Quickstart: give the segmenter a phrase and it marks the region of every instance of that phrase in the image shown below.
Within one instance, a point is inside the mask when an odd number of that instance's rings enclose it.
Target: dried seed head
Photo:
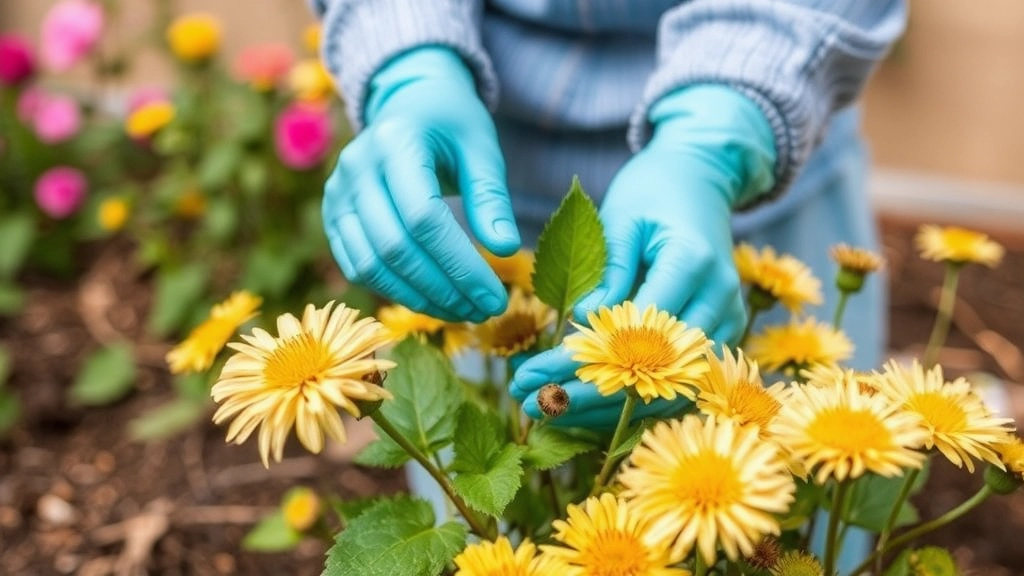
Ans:
[[[569,407],[570,402],[570,398],[567,392],[560,385],[552,383],[544,386],[539,390],[537,397],[537,403],[542,413],[550,417],[554,418],[559,416],[566,412]]]

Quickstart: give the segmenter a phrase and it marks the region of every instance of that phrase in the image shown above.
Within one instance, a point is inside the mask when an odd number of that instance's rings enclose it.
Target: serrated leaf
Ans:
[[[398,344],[388,356],[398,365],[389,371],[385,386],[395,397],[383,403],[380,408],[382,415],[414,445],[426,454],[431,455],[451,442],[455,430],[456,416],[462,403],[462,391],[449,360],[438,350],[412,337]],[[384,436],[378,429],[378,436]]]
[[[578,177],[574,177],[570,190],[546,225],[538,240],[535,256],[533,283],[537,297],[556,310],[565,314],[576,301],[598,285],[603,275],[606,262],[606,248],[602,225],[596,207],[582,189]]]
[[[198,422],[203,419],[209,405],[207,401],[197,401],[191,398],[178,398],[148,411],[129,422],[129,433],[132,439],[138,441],[147,441],[168,438],[190,429]]]
[[[882,530],[904,482],[904,477],[887,478],[868,473],[857,479],[852,487],[843,519],[847,523],[878,533]],[[917,522],[919,517],[916,509],[908,499],[899,510],[894,527],[899,527]],[[922,473],[917,481],[923,482],[922,477],[926,475]]]
[[[363,466],[385,468],[396,468],[405,464],[410,458],[409,454],[388,437],[384,436],[378,428],[379,439],[372,442],[360,451],[355,457],[354,461],[358,464]]]
[[[20,269],[35,237],[35,228],[33,218],[28,214],[14,214],[0,219],[0,266],[0,279],[9,279]]]
[[[242,548],[249,551],[266,552],[279,552],[291,550],[303,539],[302,534],[289,526],[282,511],[277,510],[256,524],[245,536],[242,541]]]
[[[323,576],[393,576],[399,574],[423,576],[436,576],[442,573],[446,566],[465,545],[467,528],[460,523],[450,521],[436,528],[433,507],[427,501],[406,497],[399,497],[375,504],[353,520],[343,532],[337,536],[328,554]]]
[[[596,449],[595,445],[554,427],[545,425],[541,425],[532,427],[527,438],[527,449],[523,456],[524,463],[542,471],[557,467],[578,455]]]
[[[201,298],[210,276],[209,268],[203,263],[194,262],[178,268],[162,270],[158,275],[153,306],[149,318],[149,329],[158,336],[166,336],[175,330],[180,328]]]
[[[350,499],[342,499],[337,497],[330,499],[330,505],[335,512],[346,524],[351,522],[375,505],[385,500],[385,498],[379,497],[374,497]]]
[[[508,442],[501,422],[492,414],[484,412],[472,404],[466,403],[459,413],[454,444],[454,457],[450,469],[458,474],[452,481],[456,491],[470,507],[498,518],[514,497],[522,483],[522,459],[525,448]]]
[[[118,343],[98,350],[88,357],[69,391],[69,396],[73,402],[84,405],[106,405],[124,397],[133,387],[136,369],[132,348],[128,343]]]

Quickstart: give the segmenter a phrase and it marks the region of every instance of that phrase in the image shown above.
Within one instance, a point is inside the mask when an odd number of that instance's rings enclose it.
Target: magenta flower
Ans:
[[[280,159],[287,166],[294,169],[308,169],[322,162],[329,151],[333,135],[329,114],[325,107],[304,103],[293,103],[280,113],[275,122],[274,133],[275,148]]]
[[[75,212],[84,201],[87,185],[86,177],[78,170],[67,166],[59,166],[50,169],[43,173],[36,182],[34,192],[37,204],[42,211],[51,217],[57,219],[65,218]]]
[[[49,144],[61,143],[77,135],[81,125],[81,118],[79,106],[73,98],[64,95],[50,94],[36,88],[30,88],[25,90],[20,94],[16,105],[18,117],[26,124],[32,127],[40,141]]]
[[[99,41],[103,29],[104,17],[102,7],[95,3],[84,0],[63,0],[52,7],[47,13],[42,24],[40,50],[42,59],[47,66],[56,71],[68,70],[84,58]]]
[[[35,70],[35,61],[30,43],[22,37],[13,35],[0,36],[0,85],[12,86],[17,85],[30,78]]]

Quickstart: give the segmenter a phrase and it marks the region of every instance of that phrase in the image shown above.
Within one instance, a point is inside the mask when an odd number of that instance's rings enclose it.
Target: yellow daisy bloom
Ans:
[[[298,99],[305,101],[321,101],[334,94],[334,85],[331,76],[320,60],[309,58],[295,64],[289,73],[288,80],[289,86]]]
[[[659,311],[652,304],[642,314],[632,302],[628,301],[610,308],[602,307],[596,312],[588,313],[590,328],[574,324],[579,331],[564,338],[565,347],[573,353],[573,360],[585,363],[575,373],[582,381],[594,383],[602,395],[609,396],[626,387],[633,387],[646,404],[656,398],[675,399],[679,394],[692,400],[696,397],[692,386],[710,369],[705,355],[711,354],[709,341],[700,329],[691,328],[666,311]]]
[[[320,499],[312,489],[305,487],[297,487],[288,492],[282,506],[282,511],[286,524],[293,529],[301,532],[309,529],[319,518],[322,507]]]
[[[956,264],[977,263],[993,268],[1001,262],[1004,252],[1004,248],[985,234],[958,227],[942,227],[934,225],[921,225],[915,237],[915,243],[924,259],[940,262],[951,262]]]
[[[1014,475],[1019,479],[1024,479],[1024,441],[1019,437],[1015,435],[1008,435],[1003,441],[996,445],[995,449],[999,454],[1000,458],[1004,465],[1006,470]]]
[[[445,325],[446,321],[417,312],[398,304],[392,304],[378,309],[375,316],[388,332],[393,340],[400,341],[411,335],[424,336],[432,335],[440,331]]]
[[[219,49],[221,41],[221,29],[219,21],[214,16],[204,13],[194,13],[181,16],[175,19],[168,28],[166,35],[171,51],[180,59],[187,62],[196,62],[207,59],[216,53]]]
[[[813,471],[816,467],[815,481],[823,485],[831,476],[839,481],[860,476],[868,470],[885,477],[900,476],[904,468],[921,466],[926,456],[914,449],[922,445],[927,437],[918,416],[901,408],[880,394],[871,396],[863,394],[851,372],[842,382],[826,387],[810,384],[792,386],[790,394],[770,428],[772,434],[806,470]]]
[[[454,576],[568,576],[565,571],[567,567],[555,558],[535,555],[537,547],[527,539],[522,542],[517,549],[513,549],[507,537],[501,536],[494,542],[484,541],[468,545],[454,560],[457,570]]]
[[[820,322],[811,316],[801,321],[794,318],[786,325],[772,326],[766,327],[763,332],[751,336],[745,348],[748,355],[766,370],[774,371],[805,368],[820,364],[835,364],[848,359],[853,354],[853,345],[845,334],[826,323]]]
[[[777,255],[772,247],[766,246],[759,250],[746,243],[742,243],[734,248],[733,256],[741,281],[757,288],[781,302],[788,309],[794,312],[800,312],[804,304],[819,305],[823,300],[820,281],[803,262],[788,254]]]
[[[480,253],[501,281],[508,286],[517,287],[529,293],[533,292],[532,277],[535,259],[533,251],[529,250],[521,250],[509,257],[501,257],[493,255],[485,249],[479,248]]]
[[[882,267],[883,259],[879,255],[872,251],[866,249],[854,247],[844,244],[839,244],[831,248],[830,253],[832,259],[838,263],[841,268],[854,272],[865,274],[876,271]]]
[[[873,374],[860,372],[833,364],[819,364],[799,372],[806,384],[825,388],[843,386],[851,379],[857,383],[860,393],[870,396],[878,392],[875,382],[876,378]]]
[[[780,382],[766,388],[760,376],[757,364],[744,356],[738,349],[736,357],[727,347],[723,346],[721,358],[713,354],[708,354],[709,371],[697,381],[697,408],[704,414],[722,419],[731,419],[743,426],[751,424],[758,426],[762,435],[766,433],[768,425],[779,411],[787,393],[787,386]]]
[[[305,308],[301,321],[290,313],[277,318],[278,337],[256,327],[250,335],[241,335],[245,342],[228,344],[236,353],[229,358],[211,391],[214,401],[221,404],[212,418],[218,424],[233,418],[227,432],[227,441],[241,444],[259,427],[258,446],[264,465],[269,466],[270,457],[279,462],[282,458],[285,442],[293,424],[300,442],[310,451],[318,454],[323,448],[325,434],[339,441],[345,441],[345,431],[337,406],[357,417],[361,415],[356,401],[373,401],[391,398],[389,391],[362,377],[394,367],[393,361],[374,358],[375,351],[391,342],[388,331],[373,318],[358,319],[359,311],[332,302],[319,309],[310,304]]]
[[[576,570],[571,571],[573,576],[690,576],[690,571],[668,567],[681,561],[683,557],[669,558],[668,542],[653,542],[648,539],[649,519],[634,512],[626,501],[617,498],[608,492],[598,497],[591,497],[580,506],[571,504],[567,507],[568,521],[558,520],[553,521],[554,539],[567,546],[541,546],[544,554],[557,557]]]
[[[208,369],[212,364],[217,354],[221,351],[238,328],[256,315],[262,299],[246,291],[239,291],[232,294],[226,300],[212,307],[209,318],[192,330],[188,337],[171,350],[166,356],[171,372],[177,374],[189,372],[200,372]]]
[[[100,226],[103,230],[110,232],[115,232],[121,229],[127,221],[130,209],[127,201],[122,198],[116,197],[112,197],[103,200],[98,209],[97,219]]]
[[[1006,438],[1007,433],[1012,431],[1012,419],[995,417],[963,377],[950,382],[944,380],[941,366],[936,366],[926,371],[916,359],[908,369],[893,361],[888,362],[881,373],[876,374],[876,386],[880,394],[899,406],[919,416],[923,428],[927,433],[924,443],[926,449],[937,448],[950,462],[959,467],[966,466],[969,472],[974,473],[973,459],[983,460],[1001,468],[1003,464],[994,447]]]
[[[156,101],[141,106],[130,114],[125,121],[125,129],[128,135],[137,139],[149,138],[173,120],[175,116],[175,107],[168,101]]]
[[[446,323],[443,329],[442,342],[442,350],[449,358],[453,358],[459,355],[475,344],[475,335],[472,326],[467,323]]]
[[[509,294],[508,306],[505,312],[498,316],[492,317],[475,327],[476,340],[484,353],[507,357],[529,349],[536,343],[538,336],[556,320],[556,312],[533,295],[514,287]]]
[[[622,494],[637,515],[650,519],[651,525],[647,533],[649,542],[672,542],[670,557],[675,558],[685,557],[695,545],[708,565],[713,565],[719,543],[731,560],[751,555],[757,542],[766,534],[779,534],[780,529],[775,515],[786,512],[794,498],[795,484],[777,444],[760,440],[756,427],[740,427],[734,421],[688,415],[681,420],[661,421],[643,434],[641,445],[634,449],[624,470],[619,473],[618,480],[624,488]]]

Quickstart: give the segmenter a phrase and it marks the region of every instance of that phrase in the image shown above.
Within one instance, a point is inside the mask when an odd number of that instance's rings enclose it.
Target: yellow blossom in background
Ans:
[[[298,99],[305,101],[321,101],[335,94],[333,81],[329,73],[319,59],[306,59],[300,61],[293,66],[288,75],[288,83],[291,90]]]
[[[204,13],[194,13],[181,16],[175,19],[168,28],[166,35],[171,51],[180,59],[187,62],[196,62],[204,60],[214,55],[219,49],[221,41],[221,27],[219,21],[214,16]]]
[[[934,225],[921,225],[915,237],[915,243],[920,252],[922,258],[939,262],[951,262],[956,264],[973,263],[982,264],[993,268],[1001,262],[1004,252],[1003,247],[982,233],[958,227],[942,227]]]
[[[321,309],[307,304],[301,320],[288,313],[277,318],[277,337],[257,327],[250,335],[241,335],[244,342],[228,344],[236,353],[228,359],[211,393],[215,402],[220,404],[212,419],[218,424],[233,419],[227,431],[227,441],[241,444],[259,427],[258,448],[264,465],[268,466],[271,458],[278,462],[282,459],[285,442],[293,426],[301,443],[311,452],[319,453],[324,445],[325,435],[340,441],[345,441],[345,429],[337,407],[357,417],[361,416],[357,401],[371,402],[391,398],[388,391],[363,376],[392,368],[393,362],[375,357],[375,351],[392,342],[388,331],[373,318],[358,319],[359,311],[331,302]]]
[[[508,357],[531,348],[536,342],[541,333],[555,322],[556,312],[536,297],[514,287],[510,293],[507,309],[501,315],[489,318],[475,327],[476,340],[483,352],[504,357]]]
[[[681,395],[692,400],[696,397],[692,386],[709,370],[706,355],[711,353],[709,341],[700,329],[691,328],[666,311],[659,311],[652,305],[641,313],[631,301],[611,307],[602,307],[596,312],[588,313],[589,327],[574,324],[579,331],[566,337],[563,342],[575,361],[584,363],[575,374],[584,382],[594,383],[602,395],[608,396],[631,386],[646,404],[658,397],[671,400]]]
[[[833,260],[843,269],[862,274],[874,272],[880,269],[883,263],[883,259],[879,255],[872,251],[866,249],[848,246],[844,243],[831,247],[830,254]]]
[[[126,120],[125,127],[126,133],[133,138],[140,139],[149,138],[172,121],[175,115],[175,109],[171,103],[166,101],[154,101],[141,106],[130,114]]]
[[[302,44],[305,50],[311,54],[315,55],[319,53],[321,40],[322,28],[319,23],[309,23],[304,29],[302,35]]]
[[[417,312],[398,304],[384,306],[377,310],[376,316],[379,321],[387,330],[393,340],[400,341],[411,335],[422,336],[427,336],[435,334],[445,326],[445,321]]]
[[[192,330],[186,339],[179,344],[165,356],[172,373],[200,372],[209,368],[217,354],[221,351],[237,329],[247,321],[257,315],[258,309],[262,302],[260,298],[246,291],[237,291],[212,308],[208,319]]]
[[[553,521],[554,539],[566,546],[540,546],[543,554],[561,559],[573,569],[573,576],[690,576],[690,571],[668,567],[681,561],[682,557],[670,558],[667,541],[651,541],[648,537],[650,520],[634,512],[626,502],[606,492],[598,497],[590,497],[581,505],[570,504],[567,508],[567,520],[557,520]]]
[[[1008,435],[1002,442],[998,443],[995,448],[1006,470],[1015,476],[1018,480],[1024,480],[1024,443],[1021,438],[1015,435]]]
[[[200,189],[195,187],[190,187],[175,201],[174,212],[179,217],[192,220],[197,219],[205,214],[207,205],[206,197]]]
[[[697,407],[703,414],[716,416],[722,419],[731,419],[741,425],[757,425],[761,434],[766,433],[768,424],[773,420],[785,399],[788,389],[786,384],[780,382],[766,388],[760,376],[757,364],[747,358],[738,350],[735,357],[728,347],[723,346],[721,358],[713,354],[708,354],[709,371],[697,381]]]
[[[695,546],[708,565],[713,565],[718,544],[732,560],[752,554],[757,543],[767,534],[779,534],[780,530],[776,515],[787,511],[794,498],[795,483],[777,444],[761,440],[755,427],[742,427],[732,421],[687,414],[682,420],[661,421],[644,433],[640,445],[634,449],[624,470],[617,475],[624,489],[622,494],[636,515],[649,519],[648,542],[672,542],[670,555],[674,558],[684,557]]]
[[[503,283],[509,286],[517,287],[528,293],[533,293],[532,275],[534,269],[535,257],[531,250],[521,250],[508,257],[495,256],[485,249],[481,248],[479,250],[484,259]]]
[[[973,474],[974,468],[973,459],[983,460],[1002,468],[1002,462],[995,448],[1012,430],[1012,419],[995,417],[963,377],[950,382],[944,380],[941,365],[925,370],[916,359],[910,367],[905,367],[894,361],[889,361],[875,378],[877,391],[891,402],[919,416],[924,429],[927,433],[924,443],[926,449],[937,448],[950,462],[959,467],[965,466]]]
[[[321,505],[320,499],[314,491],[305,487],[296,487],[287,494],[282,507],[283,516],[288,526],[297,531],[302,532],[308,530],[320,518]]]
[[[758,289],[779,301],[788,309],[794,312],[800,312],[805,304],[818,305],[823,301],[820,281],[803,262],[788,254],[777,255],[773,247],[767,246],[759,250],[748,244],[742,243],[734,249],[733,256],[741,281]]]
[[[844,333],[812,317],[801,320],[793,318],[788,324],[766,327],[763,332],[751,336],[745,348],[747,354],[763,368],[770,371],[793,368],[804,368],[819,364],[835,364],[850,358],[853,352],[853,345]]]
[[[790,394],[769,430],[780,445],[785,447],[804,469],[815,472],[816,483],[824,484],[830,477],[840,481],[859,477],[867,471],[888,477],[903,475],[905,468],[920,468],[926,456],[914,450],[922,445],[927,436],[917,415],[905,410],[880,394],[869,396],[862,393],[852,373],[840,383],[826,387],[809,384],[792,386]]]
[[[852,380],[857,383],[859,391],[866,395],[874,395],[878,391],[875,383],[876,379],[873,374],[859,372],[833,364],[819,364],[799,372],[806,384],[826,388],[841,386],[845,386],[847,381]]]
[[[453,358],[459,355],[475,344],[475,335],[472,326],[467,323],[445,323],[442,335],[442,350],[447,357]]]
[[[98,209],[97,219],[100,226],[103,230],[110,232],[115,232],[121,229],[127,221],[129,214],[129,205],[123,198],[117,197],[112,197],[103,200]]]
[[[454,560],[457,570],[454,576],[568,576],[565,571],[567,567],[554,558],[542,556],[535,556],[536,546],[527,539],[522,542],[517,549],[513,549],[507,537],[499,536],[494,542],[484,541],[468,545]]]

